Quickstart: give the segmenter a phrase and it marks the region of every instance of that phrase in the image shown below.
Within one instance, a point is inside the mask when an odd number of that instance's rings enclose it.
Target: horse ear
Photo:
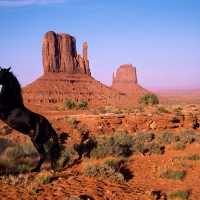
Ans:
[[[11,68],[10,66],[7,70],[9,71]]]
[[[1,70],[2,70],[1,66],[0,69]]]

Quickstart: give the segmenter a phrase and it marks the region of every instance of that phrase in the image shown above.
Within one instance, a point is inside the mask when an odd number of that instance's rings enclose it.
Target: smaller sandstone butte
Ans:
[[[144,95],[145,94],[152,93],[139,85],[137,81],[137,79],[136,68],[131,65],[133,64],[124,64],[119,67],[116,72],[116,77],[114,76],[114,72],[113,74],[113,78],[111,87],[112,87],[123,93],[124,93],[131,97],[139,97]]]
[[[91,73],[89,67],[89,62],[87,56],[87,43],[83,42],[83,59],[78,53],[77,55],[76,46],[76,38],[67,34],[57,34],[52,31],[48,31],[44,36],[43,44],[42,49],[43,63],[44,73],[55,72],[65,72],[68,74],[86,74],[90,76],[91,76]]]

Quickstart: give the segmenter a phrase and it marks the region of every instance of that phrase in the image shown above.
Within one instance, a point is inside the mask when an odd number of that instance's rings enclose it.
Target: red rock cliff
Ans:
[[[91,76],[91,73],[89,67],[89,62],[86,55],[87,55],[87,43],[83,43],[83,46],[84,58],[77,54],[76,47],[76,41],[75,37],[71,36],[68,34],[57,34],[52,31],[50,31],[45,34],[43,42],[42,50],[43,62],[44,73],[53,72],[65,72],[68,74],[78,74],[76,73],[85,74]]]
[[[145,95],[143,94],[151,93],[151,92],[147,90],[139,85],[138,86],[137,79],[136,68],[131,65],[133,64],[124,64],[126,65],[122,65],[116,70],[116,77],[115,77],[113,72],[113,82],[111,86],[112,87],[123,93],[124,93],[131,97],[139,97]]]

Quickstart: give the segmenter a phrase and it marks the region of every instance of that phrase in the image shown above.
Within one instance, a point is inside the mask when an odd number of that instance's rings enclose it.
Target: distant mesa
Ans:
[[[113,88],[107,86],[94,79],[91,75],[88,58],[88,54],[87,52],[88,46],[86,42],[83,43],[83,57],[77,53],[76,48],[76,38],[67,34],[57,34],[53,31],[49,31],[44,35],[44,39],[42,47],[43,64],[44,74],[32,83],[26,86],[22,89],[22,93],[23,97],[25,103],[36,104],[50,104],[63,105],[66,99],[70,99],[76,103],[80,103],[82,100],[87,101],[90,107],[111,106],[118,107],[122,107],[126,106],[130,107],[134,105],[135,103],[133,99]]]
[[[52,31],[50,31],[45,34],[43,42],[42,50],[43,62],[44,73],[55,72],[65,72],[69,74],[74,74],[78,73],[82,74],[86,74],[90,76],[91,74],[89,67],[89,62],[87,56],[87,49],[88,47],[86,42],[83,43],[83,59],[78,53],[77,55],[76,46],[76,38],[67,34],[57,34]]]
[[[113,74],[111,87],[116,89],[121,92],[126,94],[131,97],[139,97],[145,94],[152,93],[139,85],[137,81],[137,78],[136,67],[133,67],[132,64],[124,64],[119,67],[116,72],[116,77],[113,72]]]

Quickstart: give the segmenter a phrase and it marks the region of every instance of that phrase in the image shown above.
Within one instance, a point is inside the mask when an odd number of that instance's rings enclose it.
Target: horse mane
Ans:
[[[10,78],[11,76],[10,81],[10,87],[13,88],[15,96],[18,98],[16,99],[19,99],[23,101],[22,94],[21,93],[22,91],[21,86],[18,80],[15,75],[11,72],[9,72],[10,74]]]

